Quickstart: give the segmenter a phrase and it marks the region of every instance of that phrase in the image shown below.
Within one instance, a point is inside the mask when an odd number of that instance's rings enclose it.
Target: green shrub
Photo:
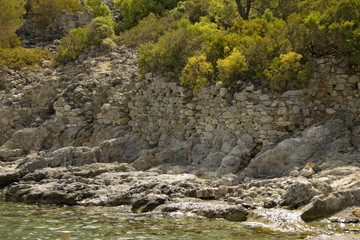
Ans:
[[[113,38],[115,36],[113,28],[113,20],[109,17],[97,17],[88,25],[83,28],[79,27],[70,31],[68,35],[61,39],[61,40],[54,57],[54,62],[56,65],[67,62],[72,61],[77,59],[84,49],[90,46],[97,46],[106,51],[111,50],[114,46]]]
[[[347,58],[349,61],[350,65],[359,65],[360,61],[359,53],[360,53],[360,2],[357,0],[305,0],[299,4],[301,16],[308,31],[308,42],[303,44],[310,44],[312,53],[317,55],[326,54],[331,54],[335,53],[337,56]]]
[[[103,51],[111,51],[115,46],[115,44],[112,38],[107,38],[103,40],[101,44],[101,46],[100,46]]]
[[[234,20],[236,20],[239,16],[238,12],[237,11],[237,6],[235,2],[236,1],[218,0],[211,0],[210,2],[209,13],[209,17],[214,20],[213,21],[226,28],[229,28],[233,26]]]
[[[219,79],[224,82],[229,86],[232,87],[236,86],[236,81],[240,79],[248,69],[248,64],[244,55],[236,48],[235,48],[229,56],[224,59],[221,59],[217,61],[217,66],[219,73]]]
[[[73,13],[79,11],[83,12],[85,11],[82,5],[79,0],[30,0],[31,2],[30,12],[29,13],[33,20],[41,26],[46,27],[55,23],[57,15],[61,12],[62,8],[70,13]]]
[[[214,72],[214,70],[211,63],[208,62],[205,55],[202,55],[198,56],[194,56],[188,59],[185,68],[183,69],[181,77],[180,76],[181,85],[189,87],[191,89],[193,89],[194,93],[196,93],[200,91],[202,87],[208,85],[209,81],[209,80],[212,76]]]
[[[308,65],[306,67],[302,66],[300,61],[303,56],[294,52],[288,52],[290,53],[280,55],[278,58],[274,58],[270,67],[263,72],[265,72],[266,80],[264,80],[264,84],[269,86],[271,90],[281,92],[292,89],[297,89],[307,87],[309,83],[308,81],[311,75],[311,70]]]
[[[58,64],[71,61],[76,60],[78,57],[89,44],[87,33],[85,29],[80,27],[79,28],[73,29],[70,31],[68,35],[61,39],[60,43],[57,48],[56,55],[55,53],[54,60],[55,64]]]
[[[138,56],[139,58],[139,69],[141,74],[151,71],[163,73],[168,72],[174,72],[178,77],[186,64],[187,58],[193,56],[196,52],[200,50],[201,37],[196,35],[193,31],[185,26],[180,28],[176,30],[170,31],[160,38],[157,43],[149,43],[143,44],[140,48]]]
[[[29,69],[36,67],[39,63],[41,59],[46,59],[48,60],[52,58],[51,53],[45,50],[38,49],[27,49],[20,47],[16,47],[14,48],[8,48],[0,49],[0,65],[4,65],[12,69],[20,70],[21,69],[25,67]]]
[[[18,39],[17,35],[14,34],[7,37],[8,38],[0,39],[0,49],[3,48],[12,48],[19,47],[21,46],[21,42],[19,38]]]
[[[105,17],[111,16],[110,15],[110,10],[108,6],[100,0],[85,0],[85,4],[89,6],[89,13],[90,11],[93,15],[93,18],[100,17],[100,16]]]
[[[189,21],[193,23],[201,21],[201,17],[207,16],[209,13],[210,2],[207,0],[189,0],[187,1],[180,1],[177,6],[174,10],[174,12],[179,13],[176,15],[180,15],[181,17],[185,17],[190,20]]]
[[[139,24],[128,31],[121,37],[121,41],[128,47],[138,47],[142,44],[148,42],[157,42],[160,38],[162,36],[167,32],[172,29],[176,29],[176,24],[174,20],[170,17],[165,17],[161,18],[152,13],[149,14],[149,15],[139,22]]]
[[[178,0],[115,0],[114,2],[116,7],[119,9],[123,17],[122,30],[129,29],[137,24],[140,20],[149,15],[151,12],[157,15],[162,15],[166,10],[173,9],[177,4]]]
[[[25,13],[25,0],[0,0],[0,40],[3,40],[13,36],[18,28],[23,24],[22,15],[26,14]]]
[[[103,39],[110,38],[114,38],[115,34],[113,29],[114,23],[113,19],[110,17],[96,17],[86,28],[86,33],[90,42],[90,45],[94,45],[99,46],[101,45]]]

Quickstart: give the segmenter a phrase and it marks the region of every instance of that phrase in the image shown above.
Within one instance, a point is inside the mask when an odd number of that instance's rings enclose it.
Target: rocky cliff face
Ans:
[[[42,62],[42,68],[31,71],[12,71],[2,66],[0,73],[0,187],[6,187],[6,198],[11,201],[42,202],[65,204],[99,204],[103,205],[134,204],[134,209],[152,209],[178,197],[196,197],[200,199],[224,199],[232,204],[257,204],[268,207],[283,206],[298,208],[305,206],[304,219],[308,220],[334,213],[359,201],[357,173],[359,169],[360,123],[360,88],[359,73],[346,69],[330,58],[318,61],[319,69],[313,81],[313,87],[305,91],[289,91],[279,95],[270,93],[265,89],[257,89],[249,83],[244,83],[243,90],[232,97],[222,83],[204,88],[195,96],[188,90],[182,87],[173,79],[148,73],[143,80],[138,78],[136,52],[118,45],[111,53],[102,54],[91,48],[75,62],[56,68],[49,67],[47,62]],[[221,216],[231,219],[233,214],[244,220],[245,209],[230,209],[227,216],[209,211],[211,216]],[[345,205],[329,203],[347,200]],[[123,184],[125,191],[114,188]],[[149,197],[146,192],[156,194]],[[191,174],[207,179],[200,179]],[[346,190],[341,183],[346,183]],[[170,211],[170,206],[163,211]],[[183,209],[179,206],[172,209]]]

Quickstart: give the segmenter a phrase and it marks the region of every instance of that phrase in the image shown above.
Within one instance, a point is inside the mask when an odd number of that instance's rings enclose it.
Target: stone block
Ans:
[[[354,76],[349,77],[347,81],[349,82],[347,83],[354,84],[359,83],[360,80],[358,76],[356,75],[352,75]]]

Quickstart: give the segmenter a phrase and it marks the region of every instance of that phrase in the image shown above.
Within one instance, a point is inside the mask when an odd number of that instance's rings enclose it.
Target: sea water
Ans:
[[[303,239],[310,235],[316,235],[322,232],[318,225],[315,231],[285,231],[272,230],[267,227],[260,227],[257,224],[232,222],[221,219],[207,219],[198,217],[190,213],[179,213],[165,214],[155,213],[145,214],[131,213],[129,206],[109,207],[86,207],[78,206],[72,207],[68,206],[58,207],[60,206],[29,205],[21,203],[12,203],[0,201],[0,240],[6,240],[27,239],[31,240],[60,239],[62,231],[71,231],[71,240],[109,240],[132,239],[244,239],[256,239],[260,240],[264,239],[271,240],[279,239],[283,240],[290,239]]]

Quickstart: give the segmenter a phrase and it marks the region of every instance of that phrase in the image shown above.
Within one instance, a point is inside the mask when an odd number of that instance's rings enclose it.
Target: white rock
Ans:
[[[327,108],[326,111],[327,113],[332,115],[333,114],[336,112],[335,110],[331,108]]]

